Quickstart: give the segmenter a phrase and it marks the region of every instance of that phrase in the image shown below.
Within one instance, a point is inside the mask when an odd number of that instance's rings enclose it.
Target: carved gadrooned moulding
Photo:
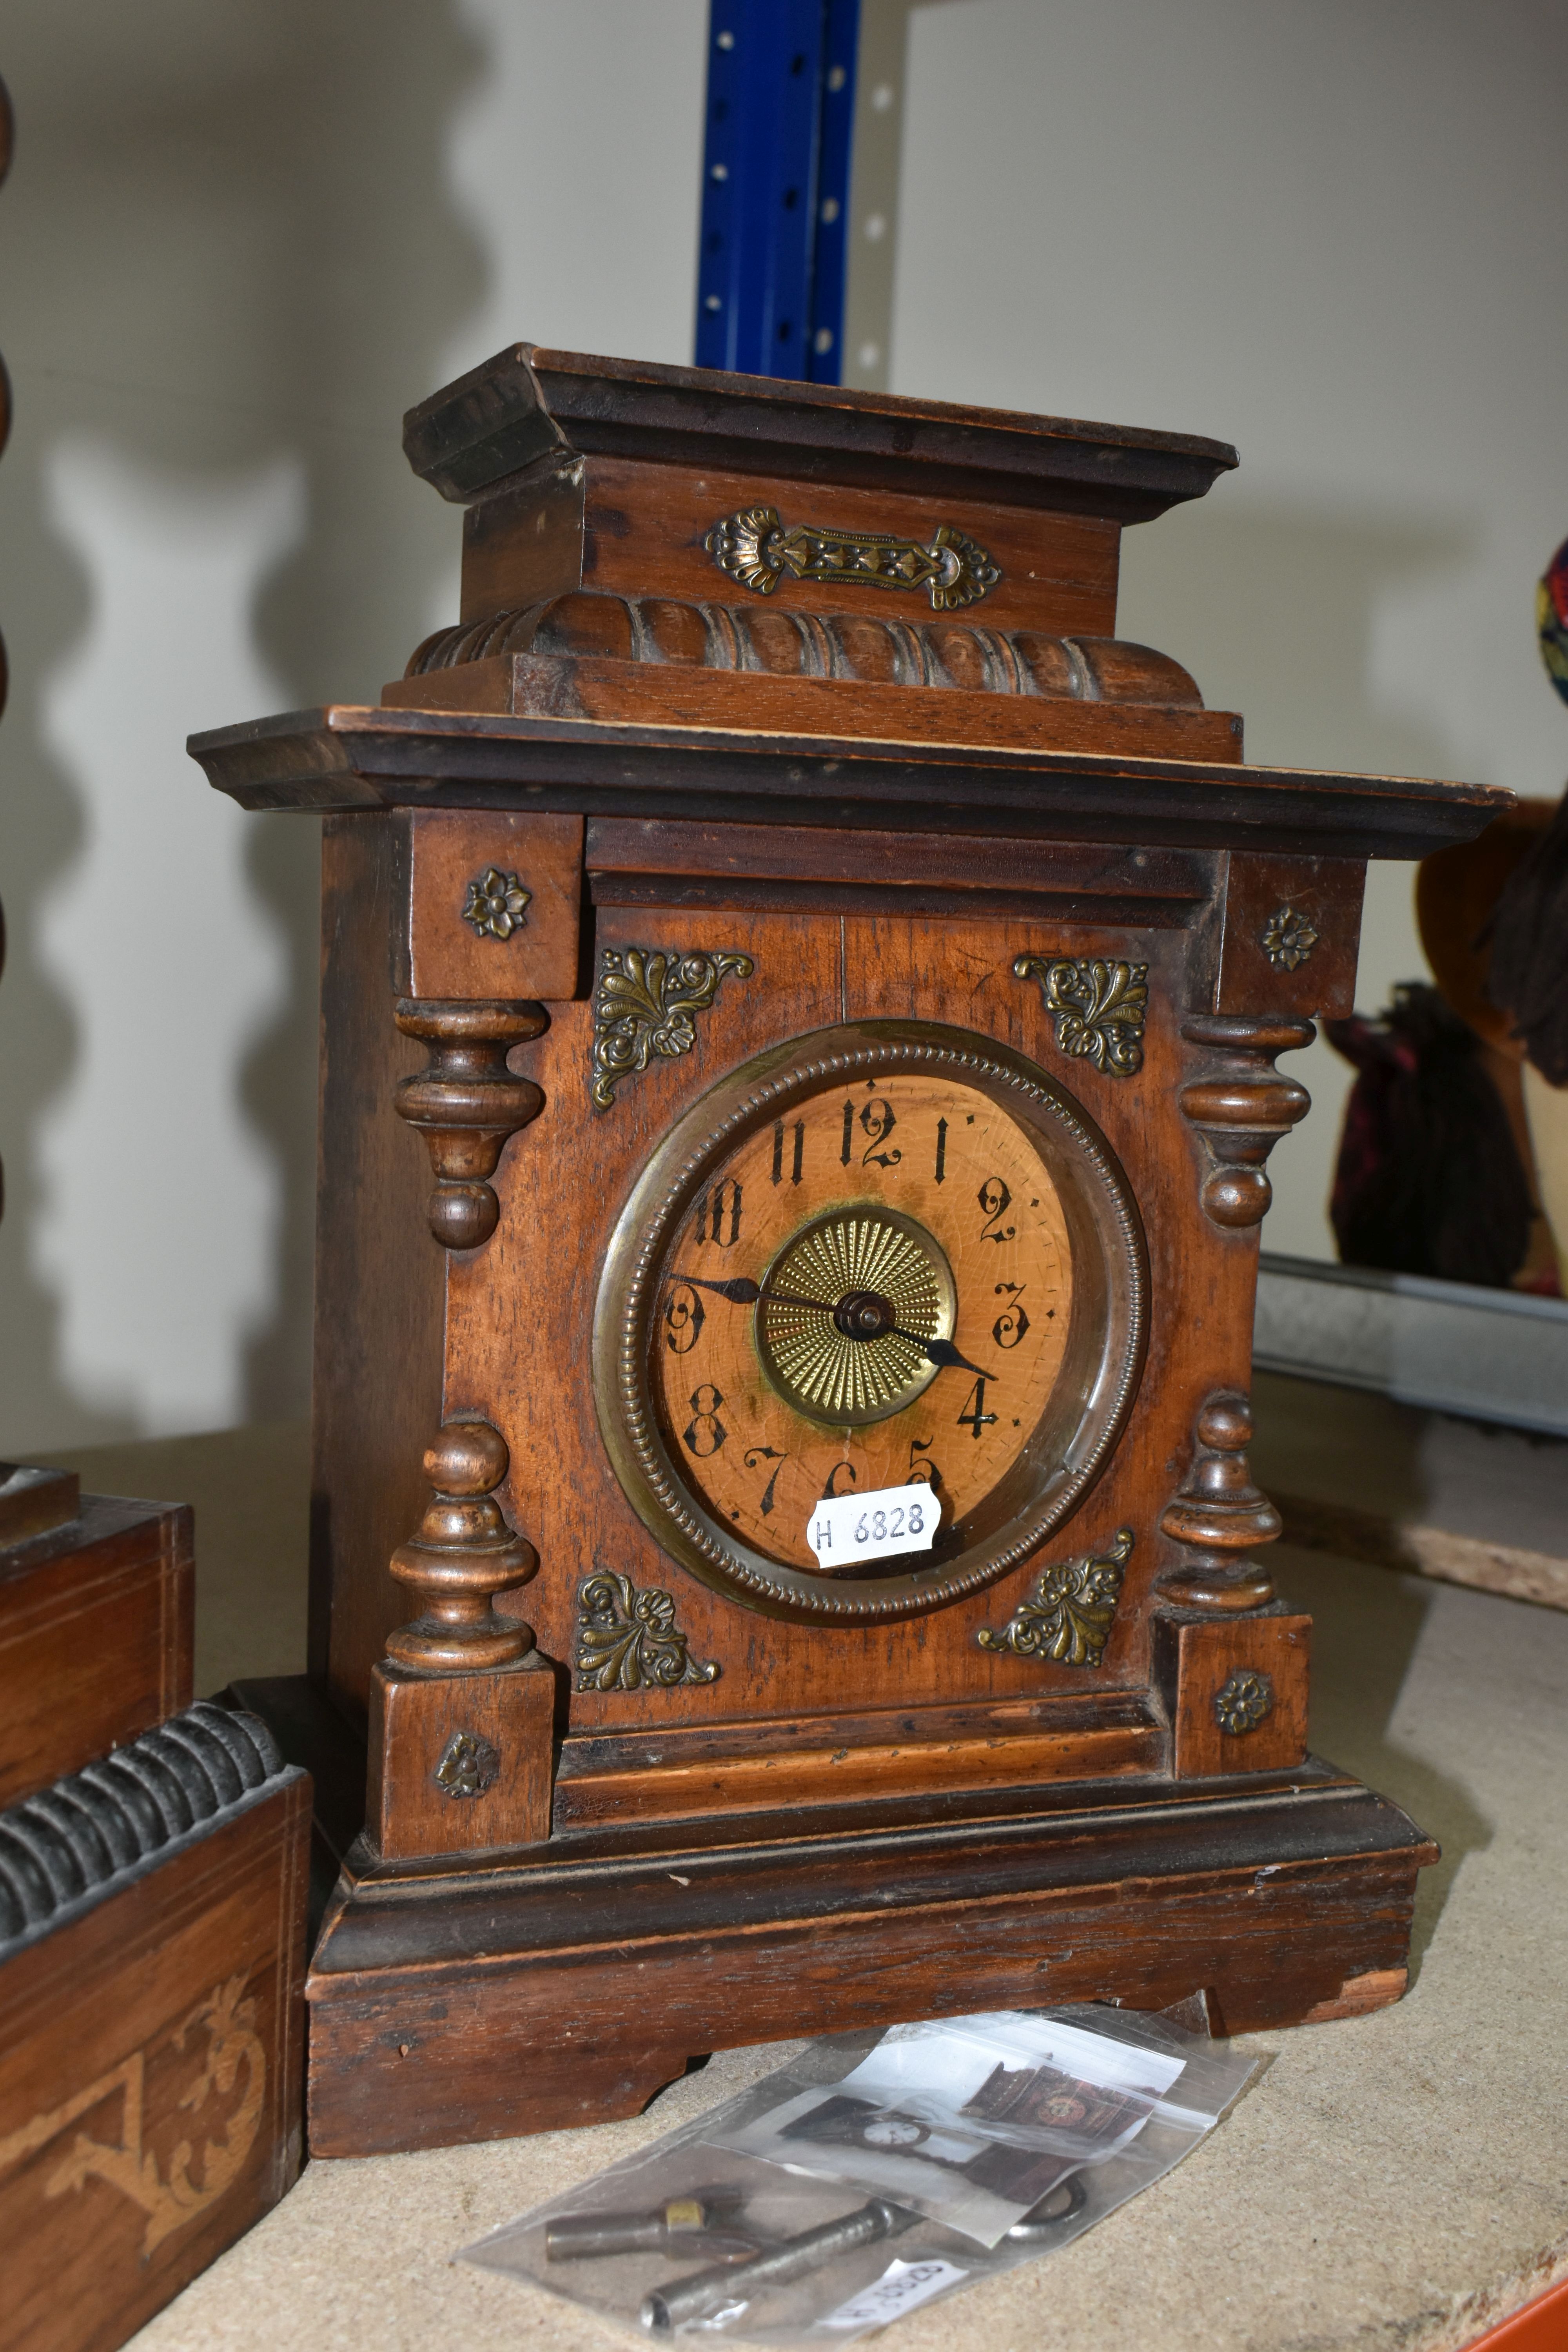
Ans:
[[[1254,1546],[1277,1539],[1283,1529],[1279,1513],[1252,1482],[1247,1451],[1254,1433],[1250,1401],[1239,1391],[1220,1391],[1207,1397],[1195,1422],[1196,1453],[1185,1484],[1162,1514],[1161,1531],[1188,1549],[1190,1560],[1161,1580],[1161,1596],[1184,1609],[1227,1613],[1263,1607],[1274,1598],[1274,1582],[1268,1572],[1247,1556]]]
[[[816,614],[768,605],[742,606],[578,591],[547,604],[511,609],[437,632],[419,645],[405,675],[421,676],[502,655],[531,653],[799,677],[836,678],[871,685],[913,686],[1052,699],[1147,703],[1202,709],[1202,696],[1189,674],[1167,656],[1124,640],[1089,636],[1059,638],[1031,631],[1003,632],[972,623],[917,621],[868,613]]]
[[[424,1469],[435,1491],[416,1536],[393,1551],[389,1571],[424,1604],[418,1617],[389,1636],[385,1654],[394,1664],[418,1674],[443,1675],[498,1669],[517,1664],[532,1648],[533,1635],[526,1623],[500,1617],[492,1608],[495,1595],[527,1583],[539,1565],[534,1549],[508,1525],[492,1495],[507,1473],[510,1456],[506,1442],[489,1423],[457,1420],[443,1426],[424,1456]]]
[[[1212,1048],[1214,1060],[1178,1092],[1184,1118],[1204,1137],[1211,1164],[1200,1189],[1201,1202],[1210,1221],[1226,1229],[1246,1228],[1259,1223],[1270,1205],[1273,1192],[1264,1166],[1275,1144],[1304,1117],[1311,1103],[1306,1088],[1273,1067],[1277,1055],[1310,1045],[1317,1033],[1312,1022],[1283,1016],[1201,1015],[1184,1022],[1181,1033],[1187,1041]]]
[[[426,1044],[430,1059],[426,1071],[400,1081],[394,1098],[397,1114],[424,1136],[437,1184],[426,1205],[431,1234],[447,1249],[470,1249],[488,1240],[499,1222],[499,1201],[489,1183],[507,1139],[537,1117],[544,1098],[537,1085],[509,1071],[506,1059],[511,1046],[542,1034],[549,1022],[542,1006],[531,1002],[466,1003],[403,999],[396,1003],[395,1021],[400,1031]]]

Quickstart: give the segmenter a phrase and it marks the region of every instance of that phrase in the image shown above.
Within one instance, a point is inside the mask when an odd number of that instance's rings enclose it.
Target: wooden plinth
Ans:
[[[1298,1770],[1207,1782],[1150,1780],[937,1801],[792,1811],[787,1841],[743,1820],[556,1837],[548,1850],[485,1867],[473,1858],[393,1871],[351,1854],[309,1975],[310,2147],[317,2156],[364,2155],[539,2132],[633,2115],[695,2054],[773,2039],[872,2027],[923,2016],[1113,1997],[1149,2009],[1205,1989],[1218,2032],[1283,2026],[1380,2005],[1403,1990],[1416,1874],[1438,1851],[1396,1806],[1315,1759]]]

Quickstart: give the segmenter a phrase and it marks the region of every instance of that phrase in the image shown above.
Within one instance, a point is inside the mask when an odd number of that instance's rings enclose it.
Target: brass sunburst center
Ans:
[[[766,1272],[755,1310],[755,1341],[759,1359],[771,1383],[795,1410],[816,1423],[838,1428],[864,1425],[890,1417],[922,1393],[939,1369],[921,1348],[923,1341],[952,1339],[956,1315],[956,1291],[948,1259],[931,1234],[910,1217],[869,1202],[834,1210],[809,1221],[782,1246]]]

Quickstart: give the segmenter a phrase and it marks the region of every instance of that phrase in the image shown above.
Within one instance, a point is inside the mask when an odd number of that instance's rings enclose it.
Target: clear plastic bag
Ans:
[[[463,2251],[462,2259],[531,2281],[653,2338],[724,2336],[784,2347],[846,2344],[923,2305],[1064,2245],[1161,2176],[1196,2145],[1242,2088],[1254,2065],[1164,2018],[1087,2004],[1079,2008],[973,2018],[816,2042],[750,2090]],[[989,2096],[1004,2112],[964,2116],[949,2160],[921,2153],[950,2124],[919,2116],[927,2137],[904,2147],[795,2138],[786,2161],[752,2150],[780,2139],[779,2120],[886,2084],[896,2087],[897,2112],[945,2109],[1000,2036],[1014,2059],[1050,2065],[1035,2054],[1051,2046],[1083,2068],[1071,2081],[1149,2098],[1136,2119],[1120,2111],[1091,2153],[1031,2146],[1016,2134],[1079,2128],[1017,2122],[1016,2084]],[[1037,2168],[1033,2197],[1025,2204],[986,2184],[987,2164]],[[830,2148],[831,2175],[815,2160]]]

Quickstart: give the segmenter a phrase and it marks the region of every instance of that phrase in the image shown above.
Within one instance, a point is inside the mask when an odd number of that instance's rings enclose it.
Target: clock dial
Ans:
[[[802,1040],[724,1082],[679,1125],[645,1173],[617,1230],[600,1297],[595,1347],[601,1423],[626,1492],[663,1543],[704,1575],[767,1607],[809,1616],[906,1613],[990,1580],[1061,1519],[1100,1466],[1131,1396],[1142,1347],[1142,1236],[1124,1178],[1086,1114],[1040,1071],[985,1040],[915,1024],[866,1024]],[[837,1575],[819,1565],[806,1538],[813,1509],[826,1496],[872,1495],[916,1482],[929,1485],[941,1508],[932,1548]]]
[[[1037,1144],[1003,1105],[951,1077],[913,1068],[826,1085],[717,1159],[663,1268],[660,1326],[649,1369],[664,1443],[712,1516],[777,1562],[820,1574],[806,1532],[813,1506],[826,1494],[870,1493],[921,1478],[932,1484],[949,1529],[984,1500],[1027,1446],[1060,1370],[1071,1317],[1072,1258],[1062,1201]],[[908,1572],[896,1559],[879,1564],[883,1576]]]

